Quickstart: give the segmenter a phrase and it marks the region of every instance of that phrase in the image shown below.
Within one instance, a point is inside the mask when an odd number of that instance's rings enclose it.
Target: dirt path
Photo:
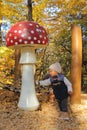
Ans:
[[[56,102],[52,103],[51,102],[43,103],[42,104],[42,109],[37,111],[31,111],[33,112],[28,111],[24,111],[19,109],[17,106],[18,99],[19,95],[12,92],[6,91],[0,91],[0,130],[87,130],[87,103],[86,98],[87,100],[87,96],[86,94],[82,94],[82,104],[80,105],[75,105],[71,106],[70,115],[70,120],[68,121],[60,120],[59,118],[59,114],[60,112]]]

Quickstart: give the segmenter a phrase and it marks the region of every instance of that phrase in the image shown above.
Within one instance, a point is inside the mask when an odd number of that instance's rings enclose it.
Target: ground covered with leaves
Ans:
[[[82,104],[78,105],[74,105],[69,107],[70,119],[69,121],[60,120],[59,117],[60,112],[57,104],[56,101],[52,102],[49,102],[48,99],[47,94],[44,95],[38,95],[39,100],[41,104],[41,108],[39,110],[35,111],[25,111],[18,108],[17,105],[19,97],[19,93],[12,92],[7,90],[0,90],[0,130],[87,130],[87,94],[82,94]],[[45,101],[43,101],[43,100],[44,97]],[[42,96],[44,96],[43,99],[42,97]]]

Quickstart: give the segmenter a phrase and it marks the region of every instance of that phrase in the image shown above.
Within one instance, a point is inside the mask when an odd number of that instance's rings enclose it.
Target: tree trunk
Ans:
[[[28,8],[28,19],[29,21],[33,21],[32,16],[32,0],[28,0],[28,6],[27,4]]]
[[[19,62],[20,56],[20,50],[21,49],[17,48],[15,50],[15,75],[14,82],[14,86],[18,87],[19,82],[18,79],[19,79],[21,75],[21,71]]]
[[[73,24],[71,28],[72,38],[72,54],[71,69],[71,78],[73,90],[73,95],[71,97],[71,103],[73,104],[77,104],[81,103],[81,77],[82,63],[82,37],[81,30],[80,26],[74,25]]]

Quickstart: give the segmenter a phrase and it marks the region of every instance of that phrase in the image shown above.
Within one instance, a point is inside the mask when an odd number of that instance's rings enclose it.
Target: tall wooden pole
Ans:
[[[71,97],[71,103],[74,104],[80,104],[81,102],[81,77],[82,63],[82,40],[81,27],[77,25],[72,25],[71,27],[72,41],[72,54],[71,69],[71,80],[73,89],[73,93]]]

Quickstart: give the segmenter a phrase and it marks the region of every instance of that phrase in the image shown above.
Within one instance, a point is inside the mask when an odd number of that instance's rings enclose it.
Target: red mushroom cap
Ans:
[[[6,36],[6,44],[7,48],[9,46],[22,45],[20,46],[28,45],[32,45],[36,44],[40,45],[44,45],[48,44],[48,39],[47,34],[44,28],[37,23],[36,23],[32,21],[22,21],[24,22],[19,22],[12,26],[10,30],[8,32]]]

